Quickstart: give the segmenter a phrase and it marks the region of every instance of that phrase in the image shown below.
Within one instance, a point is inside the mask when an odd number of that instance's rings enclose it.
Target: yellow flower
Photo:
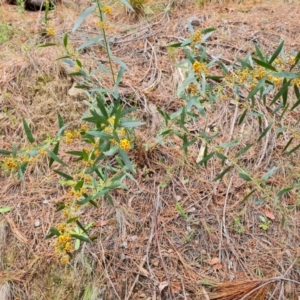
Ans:
[[[104,30],[109,28],[109,25],[106,23],[102,21],[98,21],[97,24],[97,25],[100,29],[104,29]]]
[[[11,157],[4,157],[2,161],[5,167],[10,170],[17,169],[18,165],[18,163],[16,159],[17,158]]]
[[[102,12],[107,14],[111,14],[111,7],[110,6],[106,6],[101,9]]]
[[[64,255],[64,256],[60,258],[60,262],[63,264],[67,264],[70,260],[70,257],[68,255]]]
[[[201,41],[202,37],[201,31],[199,30],[195,32],[192,36],[192,42],[195,43]]]
[[[60,244],[64,244],[70,241],[71,239],[72,238],[68,235],[63,234],[58,237],[58,241]]]
[[[47,27],[46,34],[49,36],[55,36],[55,29],[51,27],[49,27],[48,29]]]
[[[45,148],[40,148],[39,151],[39,155],[44,156],[48,155],[47,154],[47,152]]]
[[[66,224],[58,224],[57,228],[61,233],[65,232],[66,228]]]
[[[130,148],[130,141],[127,139],[122,139],[119,144],[120,148],[126,151],[128,151]]]
[[[64,251],[67,252],[71,252],[71,248],[72,246],[70,242],[68,242],[65,244]]]
[[[115,117],[111,117],[107,120],[110,125],[114,125],[115,119]]]
[[[75,72],[77,72],[81,71],[82,68],[81,68],[77,63],[74,67]]]
[[[295,86],[300,87],[300,78],[297,78],[292,80],[292,84]]]
[[[195,95],[197,93],[198,89],[196,85],[197,84],[192,83],[190,84],[189,84],[187,88],[187,92],[191,94],[191,95]]]
[[[200,73],[201,71],[205,74],[207,74],[207,68],[206,63],[202,63],[198,61],[195,61],[192,67],[195,73]]]
[[[94,152],[95,157],[96,156],[99,156],[101,153],[99,149],[96,149]]]

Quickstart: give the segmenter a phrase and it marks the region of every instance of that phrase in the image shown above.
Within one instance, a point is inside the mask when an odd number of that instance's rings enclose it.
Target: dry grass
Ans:
[[[92,244],[84,245],[68,267],[58,265],[52,250],[52,241],[44,240],[49,228],[59,221],[54,206],[67,193],[57,182],[58,177],[48,170],[45,163],[40,162],[30,168],[26,175],[26,188],[15,177],[0,171],[2,186],[0,193],[0,207],[11,206],[13,211],[0,217],[0,299],[85,299],[199,299],[203,300],[268,299],[282,299],[297,300],[300,293],[299,238],[299,196],[292,192],[279,206],[272,203],[258,205],[251,201],[241,205],[240,201],[247,193],[247,186],[235,175],[217,184],[211,182],[221,167],[213,164],[208,169],[196,167],[194,162],[198,156],[200,145],[191,149],[188,162],[182,154],[180,142],[175,139],[163,146],[157,146],[150,151],[145,151],[143,144],[155,145],[154,134],[160,130],[162,121],[156,112],[158,107],[173,113],[182,103],[173,92],[182,80],[182,74],[175,64],[184,56],[180,51],[170,52],[165,46],[187,36],[187,21],[194,17],[196,28],[218,27],[218,31],[208,43],[210,55],[222,54],[224,59],[231,61],[252,49],[254,40],[266,51],[274,50],[281,38],[286,41],[287,51],[300,49],[298,16],[300,11],[296,3],[287,4],[279,1],[271,5],[261,1],[230,2],[218,1],[206,4],[204,11],[192,1],[186,1],[173,7],[168,15],[164,14],[165,5],[148,1],[154,14],[137,22],[128,18],[124,10],[117,5],[113,6],[109,36],[115,37],[111,50],[131,68],[126,74],[121,87],[122,98],[127,105],[140,104],[139,116],[148,124],[137,132],[135,149],[130,154],[137,164],[136,182],[128,182],[129,191],[116,191],[113,195],[115,208],[102,201],[98,210],[90,209],[86,210],[86,218],[95,222],[94,233],[100,237]],[[54,62],[62,53],[60,46],[52,48],[36,48],[47,40],[39,34],[41,13],[19,13],[15,7],[2,5],[0,21],[10,23],[18,29],[9,43],[0,45],[0,148],[9,149],[12,141],[18,144],[25,142],[20,119],[25,116],[41,140],[47,132],[56,133],[56,113],[60,113],[71,126],[75,126],[85,108],[80,97],[67,95],[73,83],[66,75],[68,69],[60,62]],[[281,166],[281,173],[272,178],[272,185],[282,187],[299,178],[299,154],[289,162],[275,152],[267,151],[255,172],[263,175],[269,162],[276,160]],[[65,32],[70,32],[77,17],[87,5],[89,1],[81,1],[77,7],[70,1],[64,0],[61,9],[51,12],[51,22],[56,31],[55,41],[60,42]],[[221,129],[219,143],[226,142],[234,119],[234,110],[229,103],[220,103],[215,111],[208,112],[211,125]],[[98,32],[93,18],[83,24],[82,30],[69,36],[72,44],[76,48],[84,41],[86,34],[94,35]],[[91,47],[82,54],[82,60],[91,65],[93,57],[107,63],[102,47]],[[263,215],[268,208],[276,215],[269,230],[265,232],[258,227],[258,216]],[[264,150],[257,146],[245,159],[247,167],[254,170]],[[178,201],[189,218],[185,218],[176,207]],[[200,130],[204,126],[200,121],[190,130]],[[286,226],[280,225],[283,210],[286,217]],[[249,124],[249,130],[259,130]],[[110,85],[109,79],[104,78],[104,83]],[[34,227],[36,219],[42,224]],[[293,118],[299,119],[299,111]]]

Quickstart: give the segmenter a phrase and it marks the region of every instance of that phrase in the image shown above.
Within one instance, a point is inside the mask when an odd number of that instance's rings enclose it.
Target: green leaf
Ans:
[[[260,49],[255,42],[255,46],[256,52],[261,61],[265,61],[265,59]]]
[[[8,206],[0,208],[0,213],[5,213],[10,212],[12,208]]]
[[[240,139],[238,138],[230,142],[221,144],[222,145],[218,145],[217,148],[222,148],[226,149],[224,148],[229,148],[237,145]]]
[[[51,227],[49,231],[51,232],[44,238],[47,239],[48,239],[54,236],[60,236],[60,232],[56,229],[57,228]]]
[[[287,187],[289,188],[284,188],[279,191],[278,192],[276,195],[278,197],[279,197],[292,190],[294,188],[292,187]]]
[[[238,125],[241,125],[247,114],[248,110],[247,108],[246,108],[241,116],[238,121]]]
[[[46,149],[47,152],[51,159],[52,157],[53,159],[53,160],[61,164],[62,164],[62,165],[67,167],[68,165],[64,162],[54,153],[50,150],[48,149]]]
[[[284,72],[279,72],[271,74],[275,77],[277,77],[289,79],[293,79],[300,78],[300,73],[296,73]]]
[[[88,134],[93,136],[102,138],[107,139],[113,138],[111,137],[113,136],[109,134],[101,131],[88,131]]]
[[[90,238],[85,235],[78,234],[72,233],[71,235],[72,237],[81,241],[87,242],[91,242]]]
[[[212,158],[215,154],[215,152],[211,152],[210,154],[204,156],[202,160],[197,163],[200,165],[204,164],[206,168],[207,166],[207,164],[208,160]]]
[[[253,190],[243,198],[243,199],[240,203],[240,204],[244,204],[251,196],[256,190],[255,188],[254,190]]]
[[[82,225],[80,221],[76,220],[76,223],[83,232],[87,234],[87,229]]]
[[[130,160],[127,155],[125,151],[124,150],[119,148],[119,151],[118,149],[119,154],[121,157],[124,163],[127,167],[132,173],[135,173],[135,170],[134,170]]]
[[[267,125],[267,127],[262,133],[257,140],[258,143],[267,133],[272,127],[273,123],[271,123],[271,125],[270,123],[268,127]]]
[[[66,205],[63,203],[57,203],[56,206],[56,211],[54,212],[58,212],[66,208]]]
[[[75,192],[76,191],[79,191],[82,187],[84,183],[84,180],[79,180],[74,187]]]
[[[48,44],[44,44],[37,46],[40,48],[42,48],[54,46],[58,45],[54,43],[49,43]]]
[[[298,144],[298,145],[288,152],[288,155],[292,154],[294,152],[300,148],[300,144]]]
[[[225,174],[229,172],[231,170],[232,166],[230,166],[228,167],[216,177],[212,180],[214,182],[219,180],[223,178]]]
[[[76,217],[70,218],[67,220],[67,224],[69,224],[78,220],[79,217],[78,216]]]
[[[285,146],[282,151],[282,153],[284,153],[291,143],[293,141],[294,137],[290,138],[290,139]]]
[[[252,181],[253,179],[249,176],[251,175],[246,174],[248,173],[242,172],[240,173],[239,174],[239,175],[243,180],[248,181]]]
[[[254,144],[250,144],[246,146],[239,151],[238,152],[235,156],[237,158],[249,150]]]
[[[59,150],[59,143],[58,141],[53,150],[53,152],[56,156],[57,155]],[[51,167],[54,162],[54,160],[51,156],[49,163],[49,164],[50,169]]]
[[[124,4],[127,8],[134,12],[134,10],[131,5],[127,0],[120,0],[120,2]]]
[[[264,61],[258,60],[257,58],[253,58],[254,61],[259,65],[265,68],[266,69],[268,69],[276,72],[276,68],[270,64]]]
[[[53,170],[54,172],[68,180],[73,180],[73,177],[65,173],[58,170]]]
[[[287,91],[291,81],[287,81],[281,88],[275,96],[269,105],[270,105],[270,106],[274,104],[277,100],[278,99]]]
[[[111,55],[111,59],[116,62],[116,63],[120,65],[121,69],[123,69],[122,74],[123,75],[124,70],[127,71],[129,71],[129,69],[127,65],[120,59],[118,57],[112,56]]]
[[[215,28],[208,28],[201,30],[201,34],[205,34],[218,30]]]
[[[73,26],[72,32],[75,32],[80,26],[85,19],[94,11],[97,6],[97,3],[94,4],[85,10],[80,16],[75,23],[74,28]]]
[[[65,127],[63,126],[65,125],[63,119],[59,113],[58,116],[58,120],[59,128]]]
[[[248,95],[246,99],[247,100],[251,98],[264,86],[266,79],[266,77],[265,77],[261,79],[256,86],[257,87],[254,87]]]
[[[265,181],[269,179],[277,169],[277,167],[272,167],[270,170],[261,177],[261,180]]]
[[[284,41],[281,41],[280,45],[278,47],[274,52],[272,56],[268,62],[270,64],[274,63],[273,62],[278,56],[281,52],[284,44]]]
[[[0,149],[0,154],[7,155],[13,154],[12,153],[12,151],[4,150],[5,149]]]
[[[68,45],[68,34],[66,34],[64,35],[63,44],[66,49]]]
[[[121,121],[120,124],[121,127],[128,128],[134,128],[140,126],[145,125],[145,122],[135,121]]]
[[[32,143],[36,140],[34,139],[30,129],[27,123],[23,117],[23,124],[26,135],[29,142]]]

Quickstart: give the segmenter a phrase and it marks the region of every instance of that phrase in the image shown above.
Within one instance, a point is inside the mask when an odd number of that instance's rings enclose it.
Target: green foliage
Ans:
[[[6,23],[0,23],[0,44],[1,44],[11,39],[15,31],[13,27],[10,25]]]

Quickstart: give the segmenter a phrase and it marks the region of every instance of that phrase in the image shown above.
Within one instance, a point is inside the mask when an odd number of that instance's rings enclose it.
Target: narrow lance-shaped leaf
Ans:
[[[33,143],[35,140],[27,123],[25,119],[23,117],[23,124],[24,128],[27,138],[30,143]]]
[[[232,166],[230,166],[228,167],[216,177],[212,180],[214,182],[219,180],[223,178],[225,174],[229,172],[231,170]]]
[[[64,162],[54,153],[48,149],[46,149],[47,152],[51,159],[52,157],[53,159],[53,160],[63,165],[64,166],[69,166]]]
[[[257,58],[253,58],[254,61],[259,65],[267,69],[274,71],[276,71],[276,68],[270,64],[264,61],[258,60]]]
[[[256,52],[261,61],[265,61],[265,59],[260,49],[255,42],[255,46]]]
[[[248,181],[252,181],[253,180],[250,175],[244,172],[240,172],[242,173],[239,173],[239,175],[243,180]]]
[[[120,2],[124,4],[127,8],[134,12],[134,10],[131,5],[127,0],[120,0]]]
[[[294,138],[293,136],[291,139],[290,137],[290,139],[285,146],[282,151],[283,154],[292,142]]]
[[[73,180],[73,177],[65,173],[58,170],[53,170],[54,172],[68,180]]]
[[[298,144],[298,145],[288,152],[288,155],[292,154],[294,152],[300,148],[300,144]]]
[[[130,160],[127,155],[125,151],[123,149],[119,149],[119,154],[121,157],[124,163],[127,167],[132,173],[135,173],[135,170],[134,170]]]
[[[266,77],[265,77],[261,79],[256,86],[257,87],[254,87],[248,95],[246,99],[247,100],[251,98],[264,86],[266,79]]]
[[[49,231],[51,232],[44,238],[47,239],[48,239],[54,236],[60,236],[60,232],[56,229],[57,228],[51,227]]]
[[[267,133],[271,128],[273,124],[271,122],[271,125],[270,123],[268,127],[267,125],[267,127],[262,133],[257,140],[258,143]]]
[[[244,197],[240,204],[244,204],[251,196],[256,190],[255,188],[254,190],[253,190]]]
[[[80,16],[75,23],[74,28],[73,26],[72,32],[75,32],[80,26],[85,19],[94,11],[97,6],[97,3],[94,4],[85,10]]]
[[[278,47],[274,52],[268,63],[271,64],[272,64],[272,63],[278,56],[282,50],[284,43],[284,41],[281,41],[280,45]]]
[[[53,152],[56,156],[58,154],[59,148],[59,141],[55,146],[53,150]],[[52,157],[50,157],[49,165],[50,169],[51,167],[54,162],[54,158]]]
[[[289,188],[284,188],[279,191],[278,192],[276,195],[278,197],[279,197],[285,194],[286,193],[287,193],[293,189],[293,187],[287,187]]]
[[[63,43],[65,48],[67,48],[68,44],[68,34],[65,34],[64,36]]]
[[[90,238],[84,235],[72,233],[71,236],[75,238],[76,239],[86,242],[91,242]]]
[[[243,113],[239,119],[238,124],[239,125],[241,125],[247,114],[248,110],[249,109],[245,109]]]
[[[246,146],[239,151],[238,152],[235,156],[237,158],[248,151],[254,144],[250,144]]]
[[[274,173],[277,169],[277,167],[272,167],[270,170],[261,177],[261,180],[265,181],[269,179]]]
[[[287,81],[281,88],[278,92],[273,99],[270,104],[270,106],[274,104],[283,94],[287,91],[290,84],[290,81]]]

